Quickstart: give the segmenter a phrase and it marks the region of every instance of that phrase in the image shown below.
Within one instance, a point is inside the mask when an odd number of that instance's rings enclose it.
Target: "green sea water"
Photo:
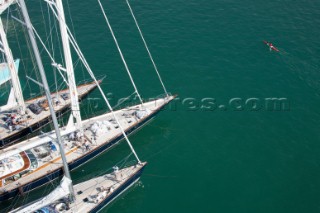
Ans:
[[[139,184],[103,211],[113,213],[203,212],[252,213],[283,213],[320,212],[320,130],[320,63],[319,59],[320,51],[320,2],[283,0],[266,1],[206,0],[160,0],[156,1],[132,0],[131,5],[166,86],[169,91],[180,96],[159,114],[156,119],[130,138],[140,158],[148,164]],[[105,92],[112,93],[113,105],[120,98],[130,95],[133,89],[101,12],[97,1],[84,1],[64,0],[66,16],[81,48],[95,74],[107,76],[102,85]],[[125,1],[103,0],[103,4],[141,95],[146,99],[155,97],[163,92],[131,16]],[[129,153],[127,145],[123,143],[117,147],[93,160],[72,173],[75,183],[99,174]],[[82,110],[87,118],[105,107],[97,90],[82,105]],[[27,1],[33,23],[40,26],[43,18],[38,2]],[[283,98],[282,108],[270,109],[268,98]],[[271,41],[281,52],[270,52],[263,40]],[[88,76],[78,66],[75,73],[78,81]],[[48,190],[48,186],[29,194],[40,195]],[[49,82],[53,83],[53,74],[48,72]],[[258,103],[259,108],[254,108],[253,103]],[[21,82],[26,87],[28,92],[27,82]],[[10,202],[1,206],[10,206]],[[18,47],[12,51],[19,52]],[[43,13],[47,10],[44,6]]]

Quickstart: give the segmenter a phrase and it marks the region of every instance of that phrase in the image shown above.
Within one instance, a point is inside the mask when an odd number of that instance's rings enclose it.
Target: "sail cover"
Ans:
[[[69,189],[69,185],[73,184],[72,183],[72,181],[68,178],[64,176],[60,184],[56,189],[46,196],[28,205],[20,207],[19,208],[9,212],[12,213],[28,213],[33,212],[44,207],[54,203],[56,201],[70,194]]]
[[[7,63],[1,63],[0,66],[0,85],[4,84],[6,82],[11,79],[11,77],[9,69]],[[15,61],[15,65],[17,72],[19,68],[19,63],[20,61],[21,60],[17,59]]]

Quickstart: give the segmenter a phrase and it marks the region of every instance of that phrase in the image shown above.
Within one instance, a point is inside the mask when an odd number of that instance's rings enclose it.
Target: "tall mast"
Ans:
[[[41,77],[45,93],[47,98],[50,111],[57,139],[58,142],[64,169],[65,176],[71,180],[71,177],[66,158],[64,150],[64,146],[62,140],[55,112],[52,104],[52,100],[49,88],[44,69],[40,55],[38,47],[36,42],[35,37],[30,19],[28,13],[24,0],[18,0],[27,28],[28,34],[30,39],[37,63],[38,67]],[[74,191],[72,185],[70,183],[69,188],[72,200],[74,197]]]
[[[10,50],[5,31],[4,30],[3,24],[2,22],[2,18],[0,18],[0,35],[4,52],[6,57],[9,69],[11,76],[11,80],[14,93],[16,100],[19,106],[19,113],[23,115],[26,111],[26,108],[23,96],[21,87],[16,68],[14,62],[11,50]]]
[[[67,28],[65,20],[64,10],[63,8],[62,1],[60,0],[56,0],[56,5],[58,16],[61,34],[64,53],[67,74],[69,86],[71,101],[71,107],[73,115],[76,119],[76,127],[82,131],[82,126],[80,110],[78,99],[78,94],[76,85],[75,81],[74,70],[71,54],[69,40],[69,36],[67,32]]]

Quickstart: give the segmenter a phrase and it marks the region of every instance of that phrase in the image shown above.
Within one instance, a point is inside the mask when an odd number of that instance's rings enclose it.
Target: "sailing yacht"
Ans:
[[[141,103],[137,105],[114,111],[112,110],[106,97],[76,42],[70,33],[66,25],[61,0],[56,0],[55,2],[49,1],[49,5],[59,21],[65,60],[69,86],[72,113],[69,118],[68,124],[60,129],[61,135],[61,139],[56,138],[56,131],[49,132],[0,150],[0,201],[6,200],[18,195],[22,195],[40,186],[50,182],[63,174],[64,160],[71,170],[80,166],[116,145],[120,140],[124,138],[128,141],[126,135],[134,132],[153,119],[158,112],[176,97],[166,92],[158,72],[157,73],[165,91],[165,95],[151,101],[143,102],[129,72],[130,79]],[[81,118],[75,86],[73,66],[70,50],[70,43],[78,54],[97,86],[110,111],[110,112],[84,120]],[[33,28],[29,19],[27,9],[23,0],[18,0],[24,19],[38,64],[39,71],[44,72],[38,48],[35,39]],[[136,169],[137,174],[141,173],[144,163],[131,167]],[[65,153],[64,157],[60,157],[61,148],[58,141],[63,141],[63,150]],[[129,180],[136,180],[137,175],[128,175]],[[131,182],[123,181],[124,186],[132,183]],[[123,185],[119,185],[120,189]]]
[[[40,96],[25,101],[26,109],[26,114],[22,115],[18,111],[18,107],[12,107],[8,110],[0,110],[0,148],[2,149],[9,146],[14,143],[17,143],[23,137],[37,130],[46,125],[50,122],[50,114],[48,110],[48,105],[47,100],[44,96]],[[58,92],[52,93],[52,96],[55,101],[55,111],[59,116],[63,114],[70,109],[71,102],[70,99],[70,93],[68,89],[65,89]],[[84,84],[77,86],[79,96],[79,100],[84,98],[97,87],[94,82],[89,82]],[[14,97],[10,94],[7,106],[12,104],[10,103],[15,103]]]
[[[9,199],[19,194],[21,195],[40,186],[48,183],[58,177],[62,175],[62,160],[59,154],[58,144],[54,141],[55,139],[54,133],[50,133],[35,137],[26,141],[21,142],[0,151],[0,202]],[[123,138],[119,125],[113,117],[112,113],[108,113],[91,119],[85,120],[82,123],[85,130],[82,135],[75,127],[65,127],[60,130],[64,140],[64,149],[66,153],[66,157],[70,170],[73,170],[114,146]],[[116,116],[123,128],[126,134],[130,134],[146,124],[167,104],[175,97],[163,98],[144,103],[145,109],[141,110],[139,105],[120,110],[114,111],[114,115]]]
[[[28,213],[32,212],[39,213],[51,212],[76,213],[89,213],[98,212],[109,204],[131,187],[139,180],[147,163],[145,162],[141,162],[133,165],[119,169],[116,165],[113,171],[102,176],[96,177],[72,186],[75,193],[71,195],[68,187],[72,182],[64,176],[60,185],[48,195],[28,205],[20,207],[8,212],[13,213]]]
[[[45,96],[35,97],[28,100],[24,100],[19,78],[17,74],[19,65],[19,59],[14,61],[7,39],[7,38],[1,18],[0,19],[0,51],[4,53],[7,62],[0,64],[0,85],[11,79],[12,86],[7,104],[0,107],[0,148],[7,146],[15,142],[27,134],[31,133],[49,123],[50,119],[50,114],[48,110],[48,102]],[[55,112],[60,115],[69,109],[71,102],[69,89],[58,91],[52,94],[54,101]],[[77,86],[78,96],[79,100],[83,98],[96,88],[96,82],[88,82]],[[12,4],[16,1],[0,1],[0,15]]]
[[[38,200],[26,205],[10,211],[13,213],[46,212],[68,212],[72,213],[93,212],[97,212],[107,205],[138,181],[147,162],[141,162],[126,134],[122,125],[115,114],[110,104],[107,99],[105,100],[115,122],[118,126],[122,134],[129,146],[136,159],[136,164],[119,169],[116,165],[114,171],[108,174],[94,178],[73,186],[71,177],[66,157],[63,139],[61,135],[51,98],[48,85],[44,71],[40,68],[41,77],[48,101],[48,103],[54,125],[56,140],[53,140],[57,143],[64,170],[64,176],[59,186],[48,195]],[[57,6],[63,11],[61,0],[56,0]],[[24,0],[19,0],[21,6],[25,9],[25,5]]]

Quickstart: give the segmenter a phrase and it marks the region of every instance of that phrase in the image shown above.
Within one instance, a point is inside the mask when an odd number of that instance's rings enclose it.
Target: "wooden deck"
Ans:
[[[22,158],[24,162],[24,166],[20,169],[8,174],[4,176],[0,177],[0,187],[2,187],[2,180],[3,180],[14,175],[19,173],[29,168],[31,164],[30,160],[25,152],[21,152],[20,155]]]
[[[18,134],[33,126],[40,125],[44,125],[48,122],[48,118],[50,121],[50,112],[48,109],[44,109],[41,113],[35,114],[27,107],[27,117],[21,117],[21,121],[16,125],[20,127],[11,131],[3,119],[5,115],[0,113],[0,141],[4,142],[0,145],[2,149],[9,144],[17,140],[13,137]],[[54,103],[54,108],[56,112],[62,111],[69,107],[71,103],[70,96],[68,99],[64,100],[60,95],[65,93],[69,95],[69,89],[59,91],[58,93],[52,93],[52,98],[59,100],[59,104],[55,105]],[[96,87],[96,85],[93,81],[92,83],[83,84],[78,86],[77,88],[80,99],[86,95]],[[45,95],[40,97],[37,97],[26,101],[26,106],[28,106],[33,103],[40,101],[45,101],[46,99]],[[12,141],[8,138],[13,138]]]
[[[115,170],[108,174],[90,179],[79,184],[73,186],[75,194],[74,195],[74,202],[70,203],[67,197],[65,199],[60,197],[56,198],[58,200],[52,200],[50,204],[44,207],[48,210],[60,212],[71,213],[83,213],[96,212],[102,209],[138,181],[147,162],[142,163],[120,169]],[[52,198],[57,196],[57,193],[53,196],[49,194],[48,197],[41,198],[29,205],[22,206],[9,212],[11,213],[22,212],[28,212],[31,210],[41,210],[36,208],[43,203],[47,199]]]
[[[93,209],[99,205],[106,199],[114,193],[127,181],[141,169],[147,163],[142,163],[144,164],[129,167],[110,174],[91,179],[82,183],[78,184],[74,186],[76,201],[69,206],[71,208],[67,212],[78,212],[80,213],[85,212],[89,212]],[[82,194],[76,194],[80,192]]]
[[[95,150],[109,143],[118,137],[122,136],[120,129],[117,124],[113,121],[113,117],[111,113],[106,113],[106,114],[89,119],[83,121],[83,123],[85,138],[89,138],[91,142],[88,150],[83,146],[75,146],[75,144],[80,142],[74,141],[69,141],[65,140],[65,148],[66,156],[68,163],[74,162],[85,155],[89,155],[91,153]],[[0,195],[4,191],[9,191],[15,189],[19,186],[22,186],[34,181],[41,177],[48,175],[51,172],[58,170],[62,168],[62,163],[60,157],[58,157],[47,163],[32,172],[21,178],[17,181],[0,188]],[[139,119],[134,115],[140,108],[140,104],[132,107],[120,110],[114,112],[124,130],[126,131],[132,128],[145,120],[149,116]],[[175,98],[172,96],[168,98],[159,99],[152,101],[144,103],[144,107],[152,113],[156,112],[173,99]],[[112,124],[109,129],[107,125],[101,125],[98,131],[95,134],[90,128],[93,124],[99,122],[103,124],[104,121],[108,121]],[[39,137],[34,138],[29,140],[12,146],[7,149],[14,149],[20,145],[26,143],[30,143]],[[0,150],[0,152],[6,152],[6,150]]]

